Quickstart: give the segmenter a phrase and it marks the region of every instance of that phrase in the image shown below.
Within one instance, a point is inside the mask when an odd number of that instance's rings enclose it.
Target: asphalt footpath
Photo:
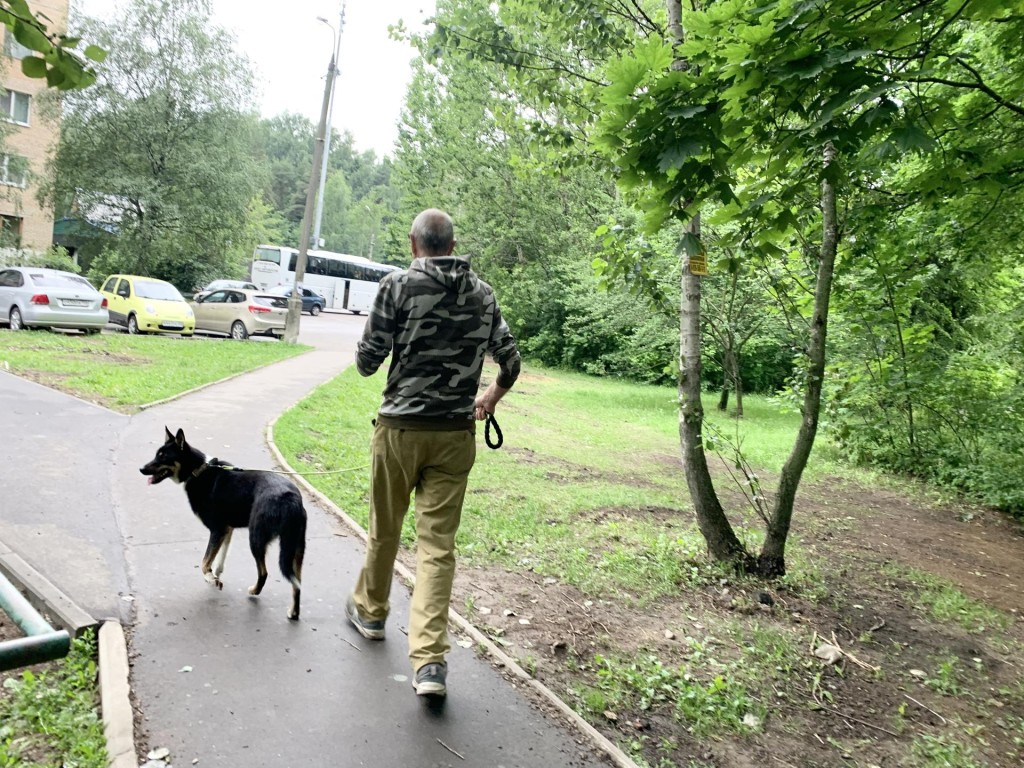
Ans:
[[[144,409],[133,416],[118,414],[0,371],[0,546],[16,554],[97,619],[119,620],[126,632],[137,752],[128,763],[161,765],[233,768],[328,766],[526,768],[603,766],[626,763],[562,708],[538,694],[544,687],[509,678],[509,667],[454,643],[449,660],[449,696],[440,705],[413,695],[405,631],[410,592],[396,578],[385,642],[366,641],[345,621],[344,603],[363,558],[363,541],[330,504],[304,491],[309,520],[300,622],[285,619],[291,592],[276,567],[276,544],[269,553],[270,578],[260,598],[247,595],[256,572],[243,530],[234,537],[219,590],[205,582],[198,567],[207,539],[206,530],[191,513],[183,489],[170,481],[150,486],[138,471],[164,440],[164,428],[183,429],[188,440],[207,454],[246,468],[278,469],[266,430],[275,418],[351,363],[364,318],[332,313],[302,320],[301,342],[314,346],[314,351]]]

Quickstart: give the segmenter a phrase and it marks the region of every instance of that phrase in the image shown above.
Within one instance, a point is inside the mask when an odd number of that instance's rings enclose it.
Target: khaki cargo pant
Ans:
[[[385,620],[390,612],[389,596],[402,527],[411,496],[415,491],[416,555],[416,582],[413,591],[408,630],[409,656],[414,671],[426,663],[443,661],[450,647],[447,634],[448,612],[455,569],[455,537],[460,521],[469,473],[475,461],[476,449],[475,436],[472,431],[425,431],[394,429],[377,424],[371,443],[372,461],[370,498],[369,540],[363,567],[356,581],[353,597],[360,614],[365,620]]]

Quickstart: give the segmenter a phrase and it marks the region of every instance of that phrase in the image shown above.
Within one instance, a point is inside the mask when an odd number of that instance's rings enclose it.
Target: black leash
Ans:
[[[488,447],[495,450],[501,447],[503,443],[503,434],[493,413],[486,413],[485,418],[485,441]],[[492,441],[491,432],[492,425],[497,436],[496,442]]]

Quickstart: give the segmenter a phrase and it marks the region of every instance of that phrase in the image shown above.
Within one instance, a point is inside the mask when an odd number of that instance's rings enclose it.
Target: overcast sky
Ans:
[[[335,41],[330,28],[316,19],[323,16],[337,31],[342,4],[340,0],[292,0],[288,3],[259,0],[210,0],[215,22],[235,35],[238,48],[252,63],[262,95],[261,115],[270,117],[286,111],[301,113],[316,123],[320,116],[326,74]],[[424,19],[434,12],[434,0],[346,0],[345,19],[340,42],[339,70],[331,126],[339,132],[347,130],[353,135],[357,150],[373,149],[379,155],[390,154],[397,134],[396,125],[410,75],[411,47],[388,39],[388,25],[403,19],[407,28],[420,31]],[[125,0],[72,0],[73,5],[83,14],[108,20],[116,18],[116,9],[125,7]]]

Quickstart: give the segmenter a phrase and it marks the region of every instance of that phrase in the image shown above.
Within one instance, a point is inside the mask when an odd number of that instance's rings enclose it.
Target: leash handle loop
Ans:
[[[487,413],[485,417],[485,441],[488,447],[495,450],[501,447],[503,443],[503,434],[493,413]],[[496,435],[496,441],[492,440],[491,431],[492,425]]]

